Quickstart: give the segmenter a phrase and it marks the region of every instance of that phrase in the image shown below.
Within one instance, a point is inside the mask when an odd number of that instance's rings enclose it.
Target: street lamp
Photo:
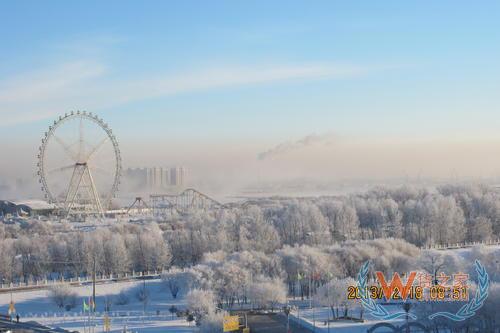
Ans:
[[[291,309],[291,308],[287,303],[287,305],[283,307],[283,310],[287,317],[286,333],[289,333],[290,332],[289,321],[289,316]]]
[[[403,308],[406,313],[406,333],[410,333],[409,320],[409,312],[411,308],[411,303],[407,302],[406,301],[403,305]]]

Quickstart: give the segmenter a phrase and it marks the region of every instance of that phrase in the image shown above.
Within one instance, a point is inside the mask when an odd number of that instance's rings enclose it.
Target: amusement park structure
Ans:
[[[151,206],[153,215],[158,216],[163,216],[174,211],[181,214],[185,214],[191,210],[210,210],[224,208],[223,204],[196,190],[191,188],[189,188],[178,194],[158,194],[150,195]]]
[[[37,172],[41,186],[47,200],[56,205],[64,217],[72,215],[91,215],[103,217],[105,212],[109,207],[112,199],[117,191],[120,180],[121,168],[121,157],[118,143],[109,126],[96,115],[85,111],[76,111],[59,117],[48,129],[41,141],[38,155]]]
[[[110,210],[111,202],[117,191],[122,170],[120,150],[116,138],[108,125],[96,115],[85,111],[77,111],[62,115],[49,126],[42,139],[38,155],[37,172],[42,190],[48,202],[55,205],[60,216],[64,218],[93,216],[101,218],[107,214],[131,214],[161,216],[165,216],[172,213],[185,214],[194,210],[210,210],[227,208],[226,206],[214,199],[194,189],[189,188],[177,194],[149,194],[149,204],[141,197],[136,197],[134,202],[126,209]]]

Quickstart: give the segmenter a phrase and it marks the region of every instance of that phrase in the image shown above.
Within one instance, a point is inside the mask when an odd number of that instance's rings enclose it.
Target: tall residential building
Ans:
[[[185,169],[182,167],[172,167],[170,170],[170,184],[173,186],[181,186],[184,184],[185,178]]]
[[[132,190],[159,190],[174,186],[179,186],[184,184],[185,176],[185,172],[183,167],[174,167],[170,168],[164,167],[147,167],[143,168],[127,168],[124,175],[125,177],[125,181],[128,183]]]

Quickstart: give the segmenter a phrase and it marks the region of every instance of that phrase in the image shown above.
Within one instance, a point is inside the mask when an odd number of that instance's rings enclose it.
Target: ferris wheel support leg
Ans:
[[[89,179],[89,184],[92,196],[94,201],[94,205],[97,213],[101,218],[104,218],[104,210],[101,203],[97,189],[96,189],[94,181],[89,168],[88,169],[88,165],[86,168],[86,172]]]
[[[64,206],[64,213],[66,218],[68,218],[72,209],[74,205],[77,194],[81,184],[84,173],[84,168],[76,164],[72,175],[68,189]]]

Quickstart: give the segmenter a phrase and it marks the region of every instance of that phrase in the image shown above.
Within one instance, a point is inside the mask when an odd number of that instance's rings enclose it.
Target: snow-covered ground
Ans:
[[[96,327],[95,332],[103,332],[104,303],[106,299],[111,299],[111,308],[109,314],[111,321],[111,332],[122,332],[125,324],[130,331],[155,333],[160,332],[194,332],[195,328],[183,318],[172,317],[168,310],[173,304],[179,309],[185,308],[185,302],[181,295],[178,299],[173,299],[168,291],[162,285],[160,280],[147,280],[145,286],[151,298],[146,306],[146,311],[144,316],[144,303],[139,301],[135,295],[143,288],[143,281],[120,282],[96,285],[96,317],[95,321]],[[28,321],[33,320],[45,325],[84,332],[84,327],[88,321],[88,317],[83,314],[83,299],[87,302],[92,293],[92,285],[71,288],[78,294],[77,307],[69,312],[59,308],[51,301],[48,290],[25,291],[12,294],[12,298],[17,312],[20,316],[22,321]],[[11,297],[10,293],[1,293],[0,298],[0,313],[7,313]],[[129,297],[129,303],[125,305],[116,305],[113,300],[121,291]]]
[[[328,318],[332,318],[331,311],[328,307],[316,307],[312,308],[301,308],[297,311],[296,309],[291,311],[290,316],[290,320],[298,322],[302,325],[311,329],[315,326],[315,332],[321,332],[364,333],[372,326],[382,321],[376,319],[365,313],[364,317],[364,322],[354,322],[346,320],[343,320],[327,322]],[[400,325],[405,324],[403,320],[398,319],[390,322],[396,325]],[[357,317],[359,316],[359,309],[354,309],[350,313]]]

